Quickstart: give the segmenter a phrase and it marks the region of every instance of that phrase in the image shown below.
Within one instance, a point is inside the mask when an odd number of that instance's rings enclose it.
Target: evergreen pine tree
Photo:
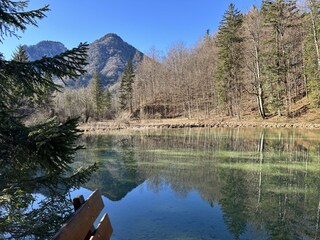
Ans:
[[[133,112],[132,99],[132,94],[134,78],[135,77],[131,60],[128,60],[127,64],[126,65],[125,71],[122,77],[119,91],[120,93],[120,101],[121,109],[124,110],[129,110],[131,114]]]
[[[43,58],[40,60],[32,62],[27,62],[22,49],[20,48],[11,61],[0,59],[0,141],[2,150],[5,149],[4,153],[8,150],[11,154],[2,154],[1,160],[7,162],[24,162],[32,159],[39,162],[39,165],[49,165],[53,167],[52,170],[64,168],[68,168],[67,163],[71,162],[71,155],[77,149],[72,146],[74,142],[69,140],[75,139],[78,134],[77,125],[75,120],[71,120],[66,123],[59,123],[54,120],[50,119],[47,124],[43,124],[32,126],[24,126],[22,116],[17,116],[16,109],[11,109],[8,103],[11,101],[16,101],[24,97],[41,96],[44,90],[48,89],[53,90],[57,90],[61,88],[52,81],[53,77],[63,80],[67,78],[75,79],[85,73],[83,69],[86,64],[86,56],[87,44],[80,44],[78,48],[74,48],[52,58]],[[20,1],[16,2],[4,0],[0,0],[0,36],[3,42],[6,35],[10,35],[16,36],[16,30],[25,30],[28,24],[37,26],[37,19],[43,18],[48,10],[48,5],[38,10],[23,11],[28,5],[28,1]],[[11,151],[18,148],[25,149],[24,154],[20,156],[18,151]],[[16,88],[19,88],[21,92],[18,96],[14,93]],[[40,157],[41,150],[48,155]],[[39,140],[43,137],[47,140],[43,143]],[[55,134],[49,133],[55,128]],[[59,142],[55,141],[57,137],[61,138]],[[14,139],[21,139],[17,143]]]
[[[112,101],[112,94],[109,89],[107,89],[104,91],[104,95],[105,107],[109,115],[111,113]]]
[[[241,95],[241,69],[242,57],[241,44],[243,40],[240,33],[241,25],[242,27],[243,18],[242,14],[237,10],[233,4],[230,4],[228,9],[225,13],[219,27],[219,31],[217,35],[217,45],[219,49],[218,61],[217,76],[216,75],[219,101],[222,106],[227,109],[227,114],[234,117],[235,111],[239,117],[239,107]]]
[[[36,108],[43,108],[47,110],[50,108],[51,98],[53,91],[53,90],[49,88],[38,86],[42,90],[37,93],[34,93],[32,96],[28,97],[24,97],[22,93],[22,89],[21,86],[17,85],[15,91],[12,95],[16,96],[14,106],[10,107],[17,108],[21,108],[21,111],[29,112],[33,112]],[[18,62],[23,62],[25,63],[29,61],[27,54],[23,46],[19,45],[16,50],[12,55],[12,60]],[[15,85],[13,81],[13,89]],[[16,102],[18,100],[20,102]]]
[[[10,90],[9,88],[10,94],[10,95],[15,96],[17,97],[13,98],[10,98],[10,100],[11,101],[7,102],[7,106],[12,109],[17,109],[21,107],[26,104],[26,100],[31,100],[24,97],[23,96],[23,88],[19,85],[15,85],[14,79],[10,84],[11,86]],[[20,45],[21,46],[18,46],[16,50],[12,55],[12,59],[13,61],[25,63],[28,62],[28,58],[24,48]]]
[[[268,46],[266,66],[266,73],[269,80],[269,85],[271,97],[269,100],[269,104],[271,108],[277,111],[278,115],[282,115],[282,111],[285,110],[288,116],[290,112],[291,97],[290,96],[290,82],[288,77],[292,68],[297,66],[297,63],[293,63],[290,60],[294,42],[298,40],[289,38],[290,31],[301,23],[300,19],[301,17],[296,5],[296,1],[292,0],[264,0],[262,6],[262,13],[264,14],[266,26],[270,28],[270,38],[265,42]]]
[[[94,113],[97,119],[101,118],[104,112],[106,104],[105,102],[105,98],[103,85],[102,80],[98,72],[96,70],[93,74],[93,77],[90,83],[90,90],[93,101],[93,107]]]
[[[70,119],[64,123],[58,122],[55,117],[42,122],[27,126],[23,121],[26,114],[21,114],[12,103],[17,102],[24,98],[41,97],[46,91],[60,90],[60,86],[55,84],[52,79],[56,78],[61,80],[78,78],[85,72],[87,44],[80,44],[78,48],[74,48],[52,58],[45,58],[32,62],[27,62],[21,47],[18,51],[13,60],[5,60],[0,53],[0,171],[0,189],[1,209],[6,211],[1,211],[0,231],[4,227],[4,232],[14,239],[26,238],[30,235],[36,238],[42,239],[50,237],[61,225],[61,221],[65,221],[67,205],[61,204],[63,211],[62,216],[52,207],[61,203],[53,202],[55,197],[44,199],[34,211],[27,206],[34,201],[32,196],[36,189],[42,189],[49,194],[57,191],[57,186],[65,186],[66,191],[72,187],[77,187],[87,179],[89,173],[93,170],[92,166],[75,171],[69,166],[73,161],[73,154],[82,147],[75,145],[79,135],[77,119]],[[25,31],[28,25],[37,26],[37,20],[42,19],[48,10],[48,6],[35,10],[27,10],[29,1],[22,1],[0,0],[0,44],[9,36],[17,36],[17,31]],[[17,213],[16,208],[26,209],[27,213],[24,217],[15,215]],[[19,198],[15,208],[11,208],[13,200]],[[47,229],[41,226],[47,221],[51,222]],[[64,195],[60,193],[60,199]]]
[[[22,45],[19,45],[17,48],[16,52],[14,52],[12,56],[12,60],[19,62],[28,62],[29,60],[26,52]]]

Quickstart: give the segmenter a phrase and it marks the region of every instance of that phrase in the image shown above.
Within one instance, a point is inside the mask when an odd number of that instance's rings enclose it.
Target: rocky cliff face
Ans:
[[[124,41],[117,35],[112,33],[110,33],[90,44],[89,43],[88,56],[88,64],[86,67],[87,73],[75,82],[71,81],[67,85],[74,87],[87,86],[92,78],[94,71],[96,71],[100,73],[104,86],[109,86],[115,84],[120,79],[121,75],[124,71],[127,61],[131,59],[134,67],[143,60],[144,54],[139,51],[135,48]],[[54,56],[66,50],[66,49],[62,43],[47,41],[43,41],[36,45],[30,46],[24,46],[27,52],[30,60],[35,60],[45,56]]]
[[[67,50],[67,49],[61,42],[51,41],[42,41],[37,44],[28,46],[26,45],[23,46],[26,51],[27,54],[30,61],[38,60],[39,59],[45,56],[50,57],[52,57],[61,53]]]
[[[86,68],[88,74],[82,77],[79,83],[82,85],[87,85],[91,78],[94,71],[98,71],[101,75],[105,86],[106,85],[110,85],[115,83],[119,78],[124,71],[126,65],[129,59],[131,59],[134,67],[136,67],[138,63],[142,61],[143,57],[143,53],[142,53],[132,46],[125,42],[118,36],[115,34],[108,34],[103,37],[95,41],[89,45],[88,56],[88,64]]]

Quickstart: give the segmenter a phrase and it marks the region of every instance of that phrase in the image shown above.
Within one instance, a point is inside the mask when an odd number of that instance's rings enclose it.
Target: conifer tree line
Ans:
[[[266,0],[261,2],[261,7],[253,6],[249,12],[244,14],[239,11],[234,4],[230,4],[221,21],[218,31],[214,34],[207,33],[194,48],[188,49],[182,43],[177,44],[170,49],[165,57],[160,58],[156,51],[151,52],[149,58],[145,58],[135,73],[132,97],[134,114],[140,118],[151,117],[174,117],[181,116],[192,118],[200,116],[211,117],[224,115],[241,118],[244,113],[251,112],[264,118],[277,115],[291,117],[296,115],[299,110],[294,107],[298,101],[304,101],[309,108],[318,108],[320,104],[320,80],[319,76],[320,64],[319,42],[320,24],[319,14],[320,0],[309,0],[302,3],[292,0]]]

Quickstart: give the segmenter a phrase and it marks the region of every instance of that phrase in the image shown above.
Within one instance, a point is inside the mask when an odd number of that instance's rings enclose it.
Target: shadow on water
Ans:
[[[201,233],[197,232],[201,239],[211,239],[222,234],[216,227],[223,226],[229,237],[235,239],[302,239],[319,237],[320,189],[319,132],[291,130],[227,129],[185,129],[181,130],[158,130],[99,136],[86,136],[83,140],[89,149],[78,154],[76,164],[98,162],[100,168],[84,186],[90,189],[100,188],[108,200],[110,214],[115,213],[121,217],[121,221],[114,216],[114,239],[133,239],[138,236],[139,222],[137,218],[153,219],[157,216],[167,222],[177,218],[178,214],[170,214],[171,208],[166,209],[164,218],[159,211],[168,204],[182,209],[182,213],[188,214],[190,201],[195,209],[202,207],[206,204],[204,213],[192,215],[194,232],[204,226]],[[196,239],[190,229],[182,235],[187,225],[181,225],[181,232],[174,235],[179,229],[177,225],[175,229],[164,228],[148,233],[148,229],[155,228],[156,221],[145,223],[145,235],[150,239],[160,239],[164,237],[191,239]],[[222,216],[220,220],[205,221],[205,213],[213,211],[221,211]],[[164,200],[153,206],[148,199],[152,199],[156,202],[164,196]],[[125,228],[129,235],[122,235]],[[134,211],[129,217],[126,211]],[[198,197],[196,201],[193,196],[195,193]],[[130,217],[137,220],[131,223]],[[131,209],[139,209],[140,213]],[[129,222],[135,226],[129,227]],[[145,208],[145,215],[141,215]]]

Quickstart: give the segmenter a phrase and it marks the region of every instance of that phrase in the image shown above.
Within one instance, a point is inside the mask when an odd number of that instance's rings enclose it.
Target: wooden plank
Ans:
[[[113,231],[112,227],[108,214],[106,213],[101,220],[98,226],[96,231],[92,237],[91,236],[90,240],[109,240],[111,236]]]
[[[73,204],[75,212],[85,203],[85,199],[84,199],[83,195],[79,195],[81,196],[76,196],[73,200]],[[86,235],[84,239],[82,240],[89,240],[92,235],[93,237],[93,235],[95,231],[96,230],[94,226],[92,225],[89,231]]]
[[[101,191],[97,190],[90,195],[88,199],[75,213],[53,238],[53,240],[79,240],[84,239],[96,219],[104,206],[101,196]]]

